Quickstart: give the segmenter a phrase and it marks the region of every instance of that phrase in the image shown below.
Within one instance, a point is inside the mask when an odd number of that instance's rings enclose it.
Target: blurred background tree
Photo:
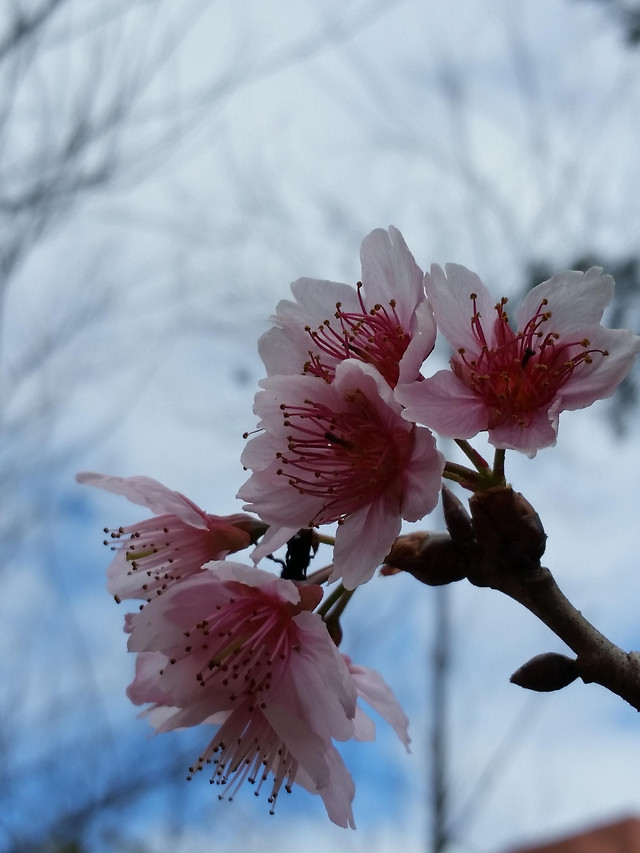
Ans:
[[[249,796],[219,808],[207,786],[182,781],[206,734],[185,732],[150,740],[123,693],[132,671],[121,629],[123,611],[105,595],[100,529],[139,518],[136,508],[106,496],[81,493],[71,479],[78,467],[155,476],[217,513],[236,512],[243,430],[253,428],[252,395],[262,373],[254,342],[290,281],[302,275],[355,282],[359,241],[375,226],[398,225],[421,265],[457,261],[477,270],[493,290],[516,295],[557,269],[598,262],[619,280],[609,324],[638,327],[637,194],[638,56],[623,45],[615,11],[597,3],[447,0],[261,3],[256,0],[172,3],[167,0],[0,0],[0,568],[4,585],[0,608],[0,851],[220,851],[269,841],[284,851],[300,848],[381,851],[405,848],[462,851],[497,848],[513,838],[608,806],[640,803],[605,782],[608,761],[633,753],[621,735],[627,721],[602,700],[571,700],[578,720],[571,738],[537,699],[510,692],[506,678],[546,636],[505,603],[478,601],[478,590],[448,589],[446,632],[429,593],[400,578],[374,582],[355,596],[344,651],[383,672],[412,714],[415,755],[409,760],[380,725],[380,744],[345,750],[357,784],[357,834],[326,827],[317,802],[298,793],[279,805],[275,820]],[[580,566],[597,547],[585,527],[585,513],[604,512],[582,498],[580,469],[607,471],[616,452],[634,453],[638,371],[615,399],[586,418],[598,440],[597,460],[567,419],[558,447],[535,462],[513,461],[514,481],[538,506],[550,534],[551,558],[566,562],[567,581],[633,642],[633,595],[622,605],[602,594],[597,570],[590,587]],[[600,785],[586,791],[579,749],[587,731],[601,771]],[[632,537],[620,536],[609,572],[627,584]],[[622,513],[621,483],[611,509]],[[568,507],[552,502],[565,491]]]

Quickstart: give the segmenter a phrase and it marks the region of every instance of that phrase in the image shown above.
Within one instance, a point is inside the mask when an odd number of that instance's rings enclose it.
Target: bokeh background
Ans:
[[[125,610],[105,593],[103,527],[132,523],[145,511],[112,496],[75,485],[77,469],[153,476],[217,514],[237,512],[244,430],[253,429],[252,397],[263,372],[255,342],[291,281],[303,275],[353,283],[359,278],[359,242],[373,227],[400,227],[420,266],[457,261],[477,271],[496,295],[517,297],[552,271],[600,263],[619,281],[608,323],[638,329],[640,313],[640,9],[629,0],[133,0],[0,0],[0,850],[4,853],[223,853],[243,850],[492,853],[640,810],[640,726],[636,712],[597,686],[576,685],[542,697],[509,685],[508,676],[529,657],[563,645],[515,603],[464,584],[436,591],[403,577],[375,579],[356,594],[347,612],[343,651],[386,676],[413,720],[411,756],[380,720],[376,744],[349,744],[343,752],[356,780],[356,833],[338,829],[327,821],[321,801],[300,791],[280,799],[275,816],[246,789],[231,803],[220,803],[204,777],[185,783],[186,769],[210,735],[199,729],[152,738],[123,693],[134,672],[121,628]],[[550,536],[546,561],[576,607],[626,649],[640,647],[638,549],[640,448],[634,376],[613,399],[562,417],[558,445],[531,459],[507,453],[507,477],[536,507]],[[439,347],[428,367],[444,365],[446,350]],[[442,526],[438,511],[423,526]]]

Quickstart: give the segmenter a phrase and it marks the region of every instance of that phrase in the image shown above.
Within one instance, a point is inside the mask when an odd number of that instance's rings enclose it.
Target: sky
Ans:
[[[0,819],[2,850],[13,851],[34,803],[43,801],[47,777],[64,791],[88,773],[82,753],[106,776],[136,772],[156,775],[179,754],[193,755],[207,736],[193,731],[148,740],[149,728],[123,694],[133,672],[121,629],[124,611],[105,592],[102,529],[141,518],[138,506],[74,484],[76,469],[153,476],[217,514],[240,511],[235,495],[247,475],[239,463],[244,431],[254,428],[253,396],[263,372],[255,342],[291,282],[302,275],[353,283],[359,278],[359,242],[373,227],[399,226],[421,267],[452,261],[476,270],[496,295],[514,296],[525,286],[527,266],[542,259],[561,270],[586,252],[608,260],[637,252],[639,53],[627,48],[617,23],[590,0],[381,2],[239,2],[138,4],[123,17],[116,4],[67,2],[54,20],[39,64],[24,71],[3,142],[7,174],[30,176],[62,137],[71,108],[87,102],[98,116],[119,83],[152,68],[119,136],[107,136],[82,161],[83,175],[115,153],[120,167],[104,183],[80,192],[73,205],[60,204],[47,228],[27,245],[2,294],[0,373],[3,388],[2,439],[4,572],[0,645],[4,648],[0,792],[13,815]],[[578,684],[540,697],[509,684],[509,675],[535,653],[563,650],[562,644],[515,603],[461,582],[448,589],[452,636],[447,743],[453,853],[494,853],[640,809],[640,742],[636,712],[597,686]],[[379,720],[377,744],[352,745],[344,753],[356,781],[356,833],[332,827],[317,800],[298,791],[279,804],[275,818],[246,791],[233,804],[219,803],[204,779],[173,786],[120,807],[121,833],[144,840],[149,850],[218,851],[267,842],[283,851],[317,850],[428,850],[430,668],[435,602],[434,591],[403,578],[377,578],[357,592],[346,616],[344,652],[383,672],[413,720],[411,756]],[[607,402],[562,416],[558,443],[532,460],[509,452],[506,477],[536,506],[549,537],[545,561],[572,602],[600,629],[625,648],[638,648],[636,563],[637,485],[640,451],[633,426],[623,438],[610,428]],[[115,848],[112,824],[96,822],[91,850]],[[445,363],[447,347],[439,346],[426,372]],[[73,797],[64,793],[48,802],[47,816]],[[441,528],[440,512],[415,527]],[[0,89],[6,102],[8,76],[0,63]]]

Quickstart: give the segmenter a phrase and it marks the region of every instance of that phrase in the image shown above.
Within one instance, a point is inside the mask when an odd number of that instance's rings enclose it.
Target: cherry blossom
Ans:
[[[510,327],[504,297],[496,305],[480,278],[462,266],[450,264],[444,269],[434,265],[426,279],[426,288],[438,326],[454,349],[450,370],[442,370],[419,384],[407,384],[395,390],[397,398],[406,407],[405,418],[427,425],[443,436],[467,439],[486,429],[490,443],[499,448],[519,450],[533,456],[540,449],[556,443],[559,412],[587,407],[596,400],[610,395],[628,372],[639,349],[640,340],[629,331],[605,329],[599,323],[613,293],[614,280],[595,267],[585,272],[563,271],[529,291],[516,315],[517,332]]]
[[[212,562],[204,572],[178,582],[136,614],[129,614],[126,621],[130,651],[139,652],[135,678],[127,693],[134,703],[151,703],[152,724],[160,731],[212,722],[221,726],[192,768],[193,773],[213,762],[213,781],[227,786],[231,797],[245,780],[256,783],[259,791],[270,773],[273,777],[269,800],[273,807],[281,789],[290,789],[294,781],[321,795],[331,819],[343,826],[353,825],[351,806],[354,790],[352,780],[332,742],[353,737],[357,690],[344,660],[333,643],[320,616],[310,611],[321,601],[322,589],[314,585],[298,585],[269,573],[229,561]]]
[[[117,552],[108,570],[108,590],[118,599],[142,599],[148,601],[179,579],[201,571],[204,564],[248,547],[266,527],[257,520],[243,513],[226,516],[209,515],[181,493],[170,489],[151,478],[140,476],[124,478],[89,472],[81,472],[75,477],[79,483],[91,485],[126,497],[133,502],[147,507],[155,513],[155,517],[127,526],[105,531],[110,537],[104,542]]]
[[[330,820],[344,828],[355,828],[352,807],[355,791],[353,780],[335,746],[319,742],[312,733],[302,730],[303,740],[297,743],[301,726],[294,720],[285,740],[280,736],[270,724],[262,710],[248,702],[231,710],[213,714],[202,723],[217,726],[217,731],[189,770],[189,780],[198,772],[209,770],[211,783],[225,789],[218,798],[231,801],[245,782],[255,786],[254,793],[258,796],[271,774],[272,780],[268,796],[271,814],[275,813],[276,802],[281,791],[292,792],[293,784],[299,785],[311,793],[321,796]],[[141,714],[148,717],[157,734],[184,727],[178,708],[157,704]],[[317,782],[306,767],[319,762],[322,768]],[[156,653],[142,653],[136,657],[141,658]]]
[[[374,367],[349,358],[337,365],[332,384],[313,376],[276,376],[262,381],[263,390],[256,395],[254,411],[260,418],[260,433],[249,441],[242,456],[243,464],[254,472],[237,495],[272,528],[267,545],[258,548],[254,560],[283,542],[297,529],[337,522],[332,580],[342,577],[345,587],[352,589],[371,578],[400,531],[402,519],[414,522],[433,510],[438,500],[444,461],[430,432],[406,422],[389,386]]]
[[[321,796],[331,821],[343,827],[355,827],[351,807],[355,791],[352,779],[335,747],[301,724],[298,717],[288,718],[282,707],[278,714],[278,730],[271,723],[265,701],[258,701],[259,691],[246,690],[247,696],[238,695],[232,710],[209,712],[225,703],[224,691],[214,699],[209,695],[201,702],[202,683],[198,678],[193,700],[197,707],[195,713],[188,705],[183,708],[170,704],[177,697],[174,681],[167,683],[167,670],[181,666],[178,659],[159,651],[142,651],[137,654],[135,679],[126,692],[133,703],[152,705],[144,713],[157,733],[165,732],[199,723],[215,725],[218,729],[189,771],[191,775],[212,767],[211,782],[226,788],[220,798],[232,799],[245,781],[256,786],[255,793],[259,794],[271,774],[272,780],[268,798],[272,814],[281,789],[290,792],[294,782]],[[351,698],[355,687],[359,700],[364,700],[392,726],[409,752],[408,719],[389,686],[376,670],[354,664],[345,654],[343,658],[352,681]],[[218,583],[228,583],[229,577],[257,580],[263,592],[275,581],[282,586],[273,576],[228,563],[209,568]],[[358,704],[354,711],[352,737],[361,741],[374,741],[375,725]],[[239,637],[243,640],[243,656],[251,656],[251,642],[243,629],[243,622],[236,621],[234,638],[225,637],[229,644]],[[300,587],[302,607],[311,607],[319,596],[317,587]],[[235,619],[235,602],[229,601],[227,618]],[[131,618],[127,629],[133,633],[138,628]],[[186,676],[193,686],[193,669],[189,667]],[[176,609],[171,607],[171,619],[180,621]],[[166,596],[160,605],[153,604],[153,609],[166,608]],[[234,668],[230,653],[226,676]],[[216,592],[218,614],[224,608]],[[210,624],[208,637],[220,626]],[[303,654],[307,653],[306,644],[298,650]],[[235,595],[242,587],[234,583]]]
[[[258,347],[269,376],[304,373],[332,381],[338,364],[346,358],[353,358],[374,365],[391,386],[417,380],[423,362],[435,345],[436,327],[424,290],[423,275],[397,228],[391,227],[387,231],[377,228],[363,240],[361,247],[362,282],[355,286],[301,277],[291,287],[295,301],[281,300],[272,319],[274,326],[259,339]]]

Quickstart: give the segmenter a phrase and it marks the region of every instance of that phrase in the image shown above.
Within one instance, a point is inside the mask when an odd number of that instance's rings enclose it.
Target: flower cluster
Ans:
[[[254,403],[262,431],[249,442],[240,461],[253,473],[238,495],[271,529],[254,556],[258,558],[285,543],[297,529],[338,522],[331,580],[341,579],[349,590],[370,579],[392,546],[401,529],[402,520],[417,521],[436,508],[445,461],[430,430],[407,421],[395,393],[399,383],[408,388],[421,383],[420,368],[435,345],[436,326],[423,284],[424,276],[396,228],[386,232],[378,228],[364,240],[361,249],[362,281],[354,288],[344,284],[302,279],[291,285],[296,302],[283,301],[278,305],[272,328],[259,340],[259,350],[268,374]]]
[[[600,321],[613,292],[613,280],[599,269],[560,273],[529,292],[510,326],[505,297],[496,303],[477,276],[457,264],[421,272],[398,230],[373,230],[361,246],[362,279],[356,286],[301,278],[292,285],[293,300],[282,300],[258,346],[267,373],[254,400],[259,427],[247,443],[241,461],[251,474],[238,493],[247,512],[226,516],[209,515],[184,496],[147,477],[122,478],[84,472],[77,481],[120,494],[152,510],[153,518],[105,532],[116,555],[108,570],[108,588],[116,599],[138,599],[141,609],[125,618],[129,650],[137,655],[135,677],[127,692],[158,732],[206,723],[217,728],[189,773],[210,767],[211,781],[224,787],[230,800],[245,780],[266,791],[273,810],[280,792],[298,784],[321,797],[332,822],[353,827],[354,784],[334,743],[374,738],[374,726],[357,702],[361,698],[386,719],[408,749],[408,721],[387,683],[374,671],[354,664],[337,650],[343,633],[338,621],[354,590],[386,562],[387,576],[402,568],[428,583],[444,583],[466,576],[465,547],[480,534],[444,494],[444,511],[451,536],[419,534],[399,540],[403,521],[417,522],[435,509],[445,476],[476,492],[504,485],[504,450],[513,448],[531,456],[556,440],[560,411],[582,408],[611,394],[628,372],[640,347],[640,339],[628,331],[605,329]],[[293,548],[317,549],[314,528],[336,524],[332,564],[306,579],[307,558],[296,568]],[[253,564],[288,544],[283,576],[227,559],[252,545]],[[439,330],[453,348],[449,368],[429,375],[428,360]],[[433,434],[456,439],[476,469],[445,462]],[[466,440],[485,430],[497,453],[493,471]],[[545,535],[534,529],[536,558]],[[342,581],[325,596],[321,583]]]
[[[224,559],[231,552],[246,548],[264,529],[264,524],[244,514],[220,517],[207,514],[186,497],[147,477],[118,478],[82,471],[76,480],[124,495],[160,514],[132,526],[117,528],[105,542],[117,551],[108,571],[110,590],[117,597],[143,600],[139,611],[124,618],[129,650],[137,654],[135,677],[126,693],[134,704],[149,705],[145,713],[158,733],[204,723],[218,726],[215,734],[190,770],[191,775],[211,764],[211,782],[224,787],[230,800],[245,780],[255,785],[257,794],[269,782],[268,800],[273,813],[279,793],[296,783],[321,796],[330,819],[342,827],[355,826],[352,811],[354,784],[333,741],[374,739],[375,726],[356,701],[360,697],[389,721],[408,749],[408,721],[389,687],[375,671],[354,665],[339,652],[317,608],[323,597],[322,586],[281,579],[272,573]]]

